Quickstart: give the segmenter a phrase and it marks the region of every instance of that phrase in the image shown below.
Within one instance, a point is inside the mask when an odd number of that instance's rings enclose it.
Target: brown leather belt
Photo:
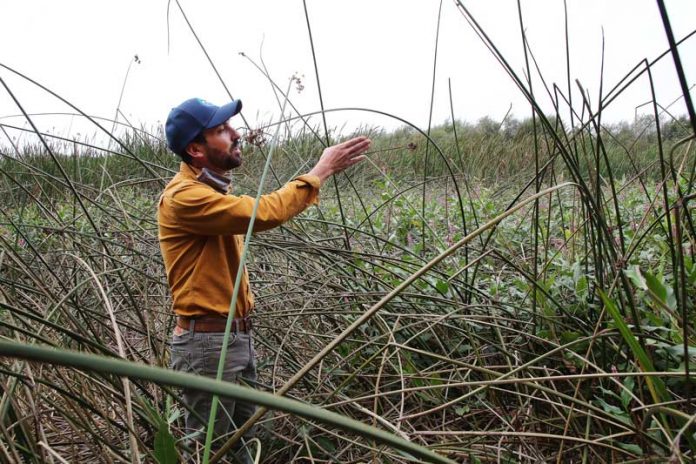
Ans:
[[[177,326],[188,331],[193,326],[193,332],[224,332],[226,327],[227,319],[222,316],[211,316],[210,315],[193,317],[177,316]],[[252,328],[252,321],[250,317],[232,319],[231,332],[249,333]]]

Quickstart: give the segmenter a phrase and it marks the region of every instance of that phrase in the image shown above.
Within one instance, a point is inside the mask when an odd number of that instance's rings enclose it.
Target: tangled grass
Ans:
[[[695,411],[693,398],[695,249],[693,119],[676,120],[669,131],[661,123],[656,102],[652,130],[620,132],[601,125],[601,112],[571,110],[576,124],[566,128],[560,114],[545,117],[530,94],[535,115],[518,134],[480,124],[477,132],[456,122],[428,132],[409,127],[392,134],[371,133],[376,142],[369,161],[323,190],[321,203],[287,225],[253,237],[248,265],[257,303],[255,322],[260,378],[252,394],[216,383],[199,385],[225,395],[247,394],[274,410],[258,419],[260,441],[248,444],[266,462],[410,462],[430,459],[445,462],[674,462],[693,460]],[[195,382],[154,368],[168,366],[168,340],[174,321],[157,241],[155,215],[159,191],[177,167],[159,138],[132,128],[112,149],[38,134],[37,144],[4,150],[0,169],[3,204],[0,210],[0,353],[0,455],[4,462],[175,462],[184,445],[180,440],[181,410],[175,386]],[[309,166],[328,139],[339,137],[311,126],[302,114],[302,128],[278,145],[268,191]],[[257,189],[259,164],[268,153],[259,132],[250,132],[245,166],[234,175],[235,190],[247,193]],[[301,402],[278,403],[260,391],[279,394]],[[638,72],[650,74],[650,62]]]

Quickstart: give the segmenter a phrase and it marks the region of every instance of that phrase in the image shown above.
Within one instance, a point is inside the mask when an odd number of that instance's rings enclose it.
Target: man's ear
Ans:
[[[186,148],[186,152],[191,158],[191,162],[194,167],[202,167],[202,165],[205,160],[205,152],[202,144],[195,142],[191,142]]]

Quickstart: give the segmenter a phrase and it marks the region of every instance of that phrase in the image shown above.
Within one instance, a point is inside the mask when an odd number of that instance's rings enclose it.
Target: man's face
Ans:
[[[226,122],[212,128],[204,130],[203,134],[207,142],[202,147],[204,154],[204,159],[201,160],[201,167],[206,167],[221,172],[227,172],[241,165],[242,161],[240,146],[241,135]]]

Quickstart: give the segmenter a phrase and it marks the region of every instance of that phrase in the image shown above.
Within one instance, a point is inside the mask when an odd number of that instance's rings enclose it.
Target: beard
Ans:
[[[205,145],[205,150],[207,159],[210,165],[217,170],[224,171],[229,171],[238,167],[242,164],[241,154],[238,148],[239,146],[238,142],[232,144],[227,151]]]

